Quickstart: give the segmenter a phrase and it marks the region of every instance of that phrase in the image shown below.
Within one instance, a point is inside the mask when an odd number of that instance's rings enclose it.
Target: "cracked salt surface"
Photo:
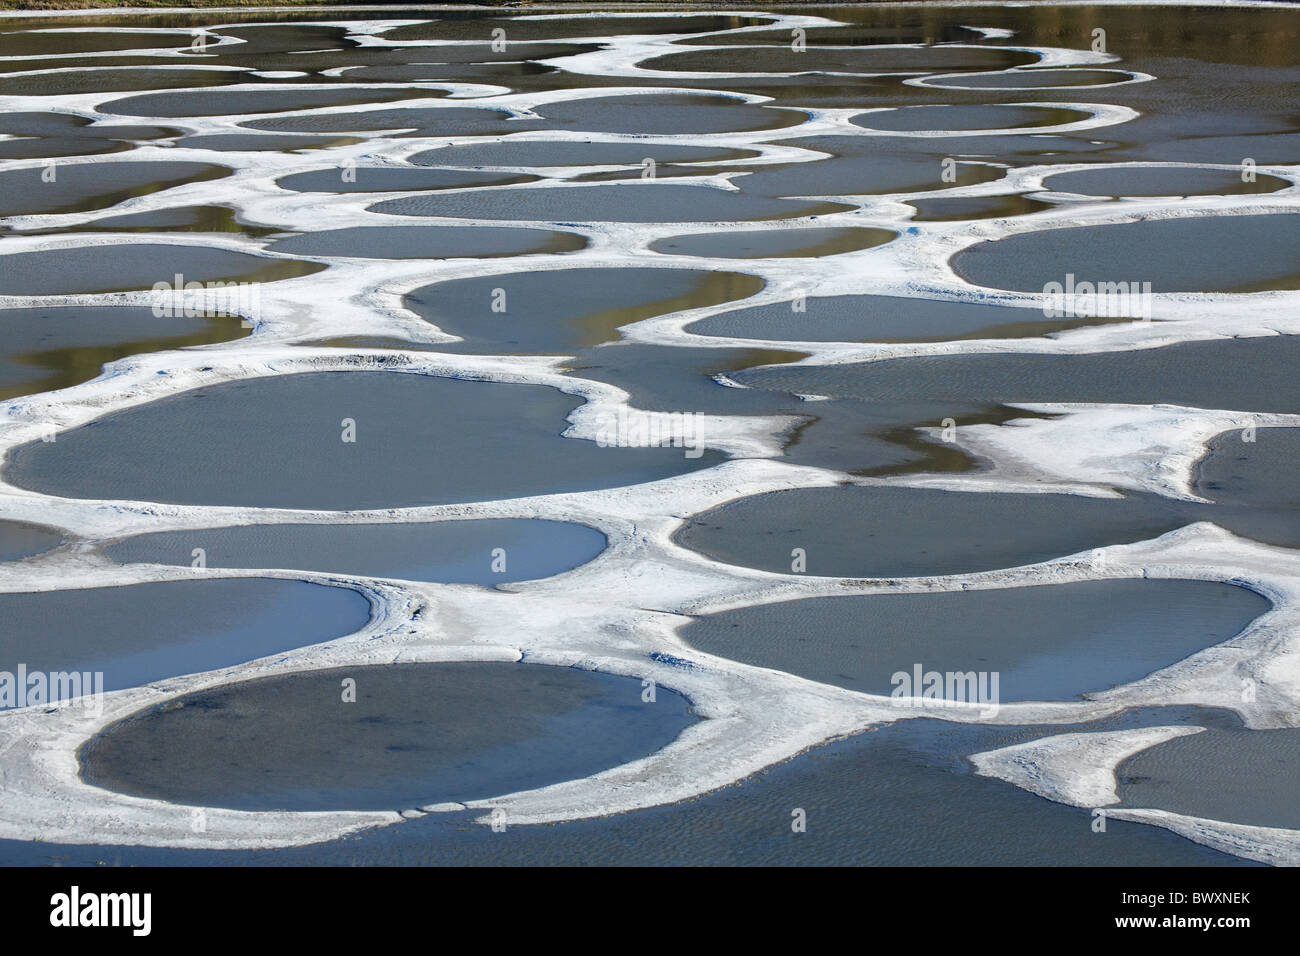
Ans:
[[[489,500],[482,486],[433,505],[421,499],[178,503],[80,498],[0,483],[5,520],[38,523],[69,539],[46,554],[6,563],[0,592],[64,592],[154,582],[275,577],[359,589],[374,604],[371,620],[350,636],[106,694],[104,714],[30,708],[0,714],[0,838],[237,850],[313,843],[408,819],[399,809],[211,811],[205,832],[195,833],[186,804],[92,787],[79,776],[76,752],[115,721],[193,693],[336,667],[453,661],[527,662],[654,680],[687,698],[699,718],[662,749],[588,776],[466,802],[477,821],[503,809],[512,823],[575,820],[684,800],[743,778],[832,737],[924,714],[902,714],[885,698],[696,652],[677,634],[685,615],[844,593],[904,594],[1164,577],[1247,587],[1274,604],[1227,640],[1132,682],[1074,701],[1004,702],[996,723],[1062,725],[1103,718],[1137,706],[1229,707],[1253,730],[1294,726],[1300,708],[1300,564],[1294,551],[1241,537],[1205,522],[1150,527],[1145,540],[1068,542],[1029,557],[1038,563],[898,578],[882,554],[878,580],[727,566],[679,546],[673,537],[691,518],[739,498],[833,488],[848,476],[780,459],[790,417],[711,413],[701,421],[710,467],[590,491],[516,487],[533,496]],[[915,223],[909,201],[917,190],[824,195],[815,190],[774,197],[816,208],[809,200],[839,205],[812,218],[688,223],[682,214],[623,223],[583,218],[555,199],[574,191],[635,189],[651,198],[690,189],[715,197],[718,214],[746,197],[744,171],[709,173],[634,186],[570,184],[589,164],[506,167],[539,178],[527,184],[440,190],[454,212],[444,226],[491,228],[469,198],[508,191],[540,216],[526,226],[581,237],[586,247],[516,251],[516,259],[374,259],[325,247],[294,254],[298,267],[328,267],[261,287],[261,307],[250,337],[195,349],[136,355],[106,365],[103,376],[61,391],[11,399],[0,407],[0,448],[9,453],[55,426],[61,450],[81,425],[155,413],[192,390],[355,373],[501,382],[562,395],[555,440],[584,448],[609,414],[635,409],[632,392],[606,381],[562,371],[563,358],[303,345],[344,336],[408,341],[427,350],[453,337],[403,308],[403,299],[434,281],[474,278],[509,270],[647,267],[659,264],[745,272],[766,282],[753,307],[807,296],[922,296],[953,302],[1038,308],[1035,294],[981,287],[959,277],[949,258],[983,244],[1067,226],[1077,233],[1201,217],[1246,223],[1300,207],[1296,166],[1260,164],[1259,175],[1291,184],[1270,194],[1133,198],[1119,203],[1045,191],[1047,177],[1095,167],[1069,160],[1144,114],[1106,99],[1155,87],[1160,73],[1127,72],[1133,83],[1090,85],[1078,96],[1054,82],[1047,107],[1066,122],[1007,130],[866,130],[856,106],[811,106],[801,112],[763,106],[799,77],[756,74],[757,56],[745,58],[746,71],[682,69],[684,56],[708,57],[707,34],[686,49],[657,26],[651,33],[618,33],[619,17],[505,20],[537,25],[548,41],[591,40],[575,49],[550,50],[545,65],[591,89],[509,89],[510,73],[476,72],[460,82],[454,68],[404,104],[316,106],[298,113],[133,117],[141,124],[185,133],[179,145],[129,136],[135,147],[88,162],[207,162],[234,170],[231,176],[128,197],[114,214],[153,213],[179,205],[225,205],[242,221],[307,234],[412,226],[384,210],[401,192],[297,193],[275,184],[285,176],[398,168],[460,146],[579,143],[749,152],[741,166],[819,163],[818,139],[989,153],[990,179],[925,190],[927,201],[1031,194],[1053,204],[1033,216]],[[598,530],[609,546],[595,559],[552,577],[491,590],[345,573],[115,564],[100,551],[105,542],[148,533],[276,524],[410,524],[450,519],[568,520]],[[1075,506],[1120,505],[1115,487],[1187,500],[1194,466],[1213,435],[1257,423],[1294,425],[1287,393],[1271,395],[1263,417],[1251,401],[1219,401],[1208,384],[1195,394],[1199,406],[1117,405],[1114,395],[1025,394],[1055,416],[956,429],[988,462],[983,471],[929,478],[905,477],[872,486],[907,495],[908,484],[996,493],[1069,491]],[[728,309],[711,305],[648,318],[620,330],[628,346],[796,351],[807,356],[789,369],[815,377],[834,369],[910,356],[1114,357],[1235,337],[1275,349],[1300,328],[1296,292],[1283,288],[1240,296],[1155,288],[1152,317],[1158,321],[1081,327],[1047,338],[872,344],[765,340],[685,333],[685,327]],[[112,234],[5,237],[0,241],[0,307],[150,304],[147,292],[50,273],[41,282],[15,285],[14,268],[27,262],[93,262],[125,247]],[[1099,801],[1108,794],[1107,769],[1126,755],[1164,738],[1150,730],[1116,730],[1102,747],[1034,743],[1040,749],[1009,762],[974,759],[1035,793]],[[563,112],[580,124],[584,100],[712,97],[729,115],[778,115],[767,129],[656,131],[552,129]],[[1082,75],[1113,67],[1117,57],[1006,40],[994,25],[942,55],[987,78],[990,66],[1033,65]],[[1295,831],[1116,808],[1111,813],[1167,827],[1225,851],[1274,863],[1294,857]],[[132,234],[157,259],[216,267],[253,258],[275,265],[263,237]],[[410,21],[348,21],[281,51],[336,49],[322,58],[345,67],[347,41],[365,53],[392,50],[385,32]],[[0,109],[95,119],[101,107],[129,98],[117,89],[35,96],[0,94]],[[213,52],[272,75],[258,81],[263,98],[305,89],[226,35],[211,14]],[[853,54],[852,61],[889,60],[914,79],[953,72],[919,42]],[[117,58],[147,56],[160,45],[187,49],[191,36],[98,29]],[[730,34],[835,27],[832,17],[766,13]],[[99,212],[31,213],[8,223],[22,229],[77,229]],[[734,244],[817,232],[816,241],[750,257]],[[328,148],[285,154],[284,132],[328,132]],[[714,233],[734,240],[703,245],[674,262],[679,236]],[[373,100],[378,84],[331,77],[330,90]],[[843,229],[893,241],[829,247]],[[457,44],[412,39],[398,49],[431,55]],[[203,148],[206,136],[274,149]],[[282,27],[224,29],[263,41]],[[41,157],[12,160],[8,169],[37,173]],[[969,707],[945,713],[947,722],[979,722]],[[699,28],[697,14],[653,18]],[[1217,378],[1247,399],[1264,391]],[[602,166],[631,165],[625,154],[600,156]],[[1232,171],[1241,157],[1197,162]],[[1253,700],[1241,699],[1240,681],[1258,684]],[[726,384],[748,386],[745,373],[728,372]],[[813,256],[779,257],[828,243]]]

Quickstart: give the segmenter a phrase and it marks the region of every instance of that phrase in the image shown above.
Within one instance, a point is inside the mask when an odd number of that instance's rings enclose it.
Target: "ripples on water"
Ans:
[[[729,784],[832,736],[895,720],[886,670],[1003,668],[1004,701],[1031,703],[995,721],[1046,739],[1056,723],[1215,724],[1127,762],[1120,802],[1284,828],[1292,737],[1295,696],[1266,686],[1278,651],[1250,620],[1266,610],[1285,636],[1300,592],[1295,546],[1293,347],[1297,317],[1297,11],[1275,9],[803,7],[759,13],[517,16],[480,12],[374,21],[359,13],[161,15],[0,20],[0,554],[11,666],[113,671],[107,709],[82,750],[101,786],[198,805],[279,811],[273,845],[314,844],[358,827],[426,817],[415,840],[471,862],[484,858],[428,805],[453,798],[529,820],[574,820],[611,806],[627,816],[560,826],[552,851],[563,860],[620,858],[629,828],[663,832],[665,804]],[[960,806],[952,820],[1021,813],[1032,836],[1021,863],[1079,856],[1088,814],[975,778],[963,757],[1013,738],[906,719],[886,743],[843,758]],[[191,835],[167,803],[83,805],[85,825],[53,825],[10,752],[3,838],[172,846]],[[701,861],[785,862],[781,833],[756,830],[742,787],[716,804],[719,827],[684,823]],[[1213,655],[1175,666],[1158,693],[1118,687],[1104,706],[1075,695],[1147,676],[1246,627],[1228,683],[1265,684],[1258,701],[1196,688]],[[149,770],[245,712],[296,744],[289,757],[250,738],[168,780]],[[1118,309],[1046,316],[1040,291],[1067,281],[1149,283],[1154,299],[1125,299]],[[880,795],[801,757],[780,772],[820,788],[840,818],[872,816]],[[1094,862],[1231,860],[1131,826]],[[939,863],[925,844],[844,838],[798,861]],[[1268,761],[1238,817],[1171,757],[1185,751],[1230,779]],[[1244,540],[1235,552],[1123,549],[1203,520]],[[473,719],[451,702],[400,718],[418,688],[457,672],[474,678]],[[645,756],[647,761],[556,798],[493,798]],[[329,733],[375,761],[373,779],[337,782],[328,768]],[[50,714],[0,713],[77,751],[88,735]],[[458,772],[431,776],[418,739],[428,725],[455,737],[435,755]],[[1080,407],[1128,406],[1125,419],[1070,431]],[[335,710],[337,675],[362,682],[364,714]],[[944,826],[948,845],[992,846],[974,822]],[[843,575],[882,578],[897,597],[855,596]],[[1235,708],[1256,731],[1169,705]],[[242,825],[237,813],[209,831],[212,848],[233,845]],[[545,664],[608,672],[595,683],[544,675]],[[365,851],[383,860],[422,855],[384,837]],[[326,807],[375,813],[313,822],[290,811]],[[134,685],[172,677],[162,706]],[[1203,578],[1144,585],[1104,577]],[[582,714],[618,730],[601,741]]]

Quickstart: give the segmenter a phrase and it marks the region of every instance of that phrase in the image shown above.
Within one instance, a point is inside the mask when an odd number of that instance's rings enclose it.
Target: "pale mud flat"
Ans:
[[[1295,724],[1299,522],[1285,476],[1293,458],[1296,188],[1294,9],[1106,7],[1109,54],[1085,48],[1097,13],[1069,5],[1044,8],[803,7],[734,17],[702,13],[372,19],[367,13],[195,14],[157,32],[131,32],[135,18],[0,18],[0,101],[13,182],[39,182],[48,157],[70,157],[62,190],[22,196],[28,211],[0,220],[0,309],[144,308],[158,279],[255,280],[262,298],[249,336],[205,343],[155,340],[124,356],[88,333],[76,376],[0,405],[0,527],[16,544],[0,572],[0,596],[31,614],[99,588],[123,602],[112,622],[135,669],[94,719],[30,708],[0,715],[4,861],[215,862],[520,862],[1221,863],[1289,860],[1284,772],[1264,773],[1253,822],[1184,822],[1215,804],[1186,797],[1178,820],[1119,807],[1108,838],[1092,834],[1087,809],[1114,798],[1111,768],[1144,748],[1196,737],[1276,733]],[[218,660],[141,626],[140,589],[284,586],[344,597],[367,615],[273,649],[256,621]],[[899,712],[852,647],[859,604],[896,605],[895,633],[927,621],[932,668],[1006,670],[1001,714]],[[1153,321],[1034,320],[1040,284],[1066,274],[1154,283]],[[696,412],[702,449],[597,447],[610,422]],[[743,655],[692,647],[686,621],[751,619]],[[336,774],[311,734],[335,718],[368,782]],[[339,710],[341,674],[386,674],[358,717]],[[458,711],[427,691],[451,667],[477,691]],[[807,622],[780,613],[826,607],[823,647],[791,642]],[[945,611],[983,608],[967,657]],[[775,314],[801,296],[831,310],[784,329]],[[77,173],[103,164],[124,188],[97,191]],[[1235,455],[1231,432],[1257,424],[1260,443]],[[53,25],[93,23],[92,32],[3,33]],[[209,27],[203,58],[189,55],[194,22]],[[791,807],[809,810],[810,834],[790,833]],[[178,181],[181,164],[230,174]],[[807,30],[808,53],[789,49],[793,28]],[[500,287],[512,309],[482,313]],[[497,546],[511,570],[482,570]],[[519,701],[520,680],[552,689]],[[1181,28],[1150,37],[1169,12]],[[1108,596],[1093,616],[1082,593]]]

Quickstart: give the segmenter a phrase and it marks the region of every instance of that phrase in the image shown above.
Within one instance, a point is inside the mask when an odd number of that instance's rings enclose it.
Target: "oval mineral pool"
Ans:
[[[0,172],[0,194],[4,216],[66,214],[104,209],[129,199],[188,183],[206,181],[230,175],[230,169],[210,164],[187,162],[95,162],[91,163],[68,163]],[[52,168],[54,172],[52,182],[48,171]]]
[[[651,251],[674,255],[747,259],[796,257],[803,258],[823,257],[872,248],[893,240],[898,234],[891,230],[865,227],[847,227],[837,228],[816,227],[805,229],[771,229],[687,235],[656,240],[648,246]]]
[[[605,39],[613,35],[650,35],[721,31],[766,22],[760,18],[701,13],[665,16],[643,15],[619,17],[616,22],[618,30],[611,29],[611,19],[599,16],[574,16],[552,15],[535,17],[472,17],[399,24],[378,34],[386,41],[437,40],[470,43],[476,42],[486,50],[490,48],[494,29],[506,29],[509,40],[507,52],[516,44],[558,39],[585,38]]]
[[[1176,505],[1154,497],[1103,499],[1061,494],[961,492],[892,486],[848,487],[785,490],[741,499],[696,516],[673,536],[677,543],[721,562],[789,574],[801,548],[806,572],[811,575],[886,578],[956,574],[1023,566],[1104,546],[1148,540],[1195,521]]]
[[[823,215],[852,209],[847,204],[819,201],[779,199],[734,192],[703,185],[653,184],[638,182],[500,189],[483,192],[456,192],[389,199],[369,207],[372,212],[412,216],[557,222],[635,222],[639,223],[684,222],[756,221]]]
[[[680,631],[683,639],[697,650],[865,693],[922,697],[925,681],[914,679],[918,663],[922,673],[986,675],[981,702],[1065,699],[1134,681],[1210,646],[1227,641],[1272,605],[1249,590],[1212,582],[1146,579],[1105,581],[935,593],[888,594],[815,598],[731,610],[700,618]]]
[[[664,92],[578,98],[538,106],[535,111],[544,118],[548,129],[572,128],[592,132],[634,134],[639,136],[729,133],[774,130],[794,126],[807,120],[808,114],[799,110],[750,104],[736,98],[715,94],[696,94]]]
[[[1300,246],[1300,214],[1266,214],[1186,217],[1115,224],[1042,230],[978,244],[953,255],[950,263],[959,276],[977,285],[1041,293],[1048,283],[1065,283],[1070,273],[1076,283],[1150,283],[1151,292],[1247,292],[1300,289],[1300,271],[1294,251]],[[1224,250],[1244,250],[1249,254],[1225,255]]]
[[[764,74],[794,74],[804,78],[810,68],[809,59],[815,59],[818,72],[862,74],[913,74],[954,72],[961,70],[983,71],[1032,64],[1040,59],[1037,54],[1028,51],[982,47],[932,46],[918,47],[866,46],[843,49],[817,47],[812,58],[804,51],[793,50],[788,33],[780,46],[758,46],[725,51],[699,50],[657,56],[642,63],[642,68],[666,71],[717,73]]]
[[[1046,190],[1096,196],[1119,197],[1227,195],[1274,192],[1291,186],[1290,181],[1264,174],[1255,174],[1251,181],[1243,181],[1241,168],[1224,169],[1177,166],[1145,166],[1133,167],[1119,166],[1066,172],[1046,177],[1042,184]]]
[[[0,519],[0,561],[11,561],[43,553],[55,547],[61,541],[61,535],[54,530],[24,522]]]
[[[272,242],[268,250],[299,255],[366,258],[371,259],[428,259],[491,258],[533,254],[556,254],[580,250],[588,244],[586,238],[575,233],[518,227],[448,226],[384,226],[380,227],[348,227],[293,236]]]
[[[278,187],[299,192],[383,192],[456,189],[484,186],[512,185],[536,180],[539,177],[487,171],[390,167],[364,167],[352,166],[345,169],[334,168],[291,174],[275,181]]]
[[[401,107],[379,110],[350,110],[341,112],[265,118],[239,124],[249,129],[288,133],[313,133],[373,131],[388,131],[394,135],[426,137],[502,134],[538,127],[538,122],[512,122],[508,113],[497,110],[466,107],[440,107],[434,108]]]
[[[97,377],[106,363],[137,354],[228,341],[248,335],[240,318],[231,316],[197,317],[157,317],[150,308],[123,307],[68,306],[64,307],[0,310],[0,400],[73,386]]]
[[[1103,87],[1123,84],[1133,79],[1133,74],[1124,71],[1080,68],[1062,69],[1032,68],[993,73],[926,78],[923,85],[928,88],[947,89],[1021,90]]]
[[[153,93],[113,100],[99,106],[99,112],[115,115],[175,118],[195,116],[226,116],[382,103],[406,99],[446,97],[448,91],[436,89],[383,89],[340,86],[328,89],[298,89],[284,90],[256,89]]]
[[[624,165],[640,167],[648,157],[659,165],[729,161],[760,156],[755,150],[658,143],[625,143],[528,140],[508,141],[450,145],[412,155],[408,161],[418,166],[565,167]]]
[[[201,549],[207,568],[284,569],[356,576],[488,585],[549,577],[585,563],[600,554],[607,544],[604,534],[590,527],[568,522],[527,519],[474,519],[421,523],[349,524],[276,524],[197,529],[141,535],[110,545],[104,552],[113,560],[191,566],[195,548]]]
[[[1190,816],[1253,826],[1300,830],[1300,803],[1295,799],[1300,772],[1300,729],[1260,730],[1213,728],[1200,733],[1178,737],[1144,750],[1122,762],[1116,769],[1120,807],[1161,809]]]
[[[1001,353],[932,355],[835,365],[764,368],[737,371],[732,377],[746,386],[875,402],[938,402],[998,404],[1053,403],[1171,404],[1242,411],[1300,413],[1300,394],[1294,386],[1294,369],[1300,360],[1300,335],[1270,335],[1181,343],[1158,348],[1075,354]]]
[[[1300,496],[1295,479],[1296,462],[1300,460],[1300,429],[1283,427],[1252,427],[1224,432],[1207,443],[1205,456],[1196,465],[1193,491],[1217,503],[1207,518],[1239,535],[1258,541],[1290,548],[1300,547]]]
[[[737,273],[683,269],[627,268],[587,268],[537,271],[454,280],[417,289],[405,297],[402,304],[445,332],[465,338],[468,346],[479,352],[567,352],[617,339],[619,328],[650,317],[742,299],[761,291],[765,282],[758,277]]]
[[[1086,110],[1044,106],[994,105],[965,105],[961,106],[927,105],[883,109],[853,117],[850,122],[865,129],[898,132],[949,131],[989,131],[1049,127],[1074,123],[1090,118],[1093,114]]]
[[[370,616],[369,602],[358,591],[295,581],[241,578],[159,582],[114,587],[0,594],[0,616],[7,622],[0,634],[0,670],[15,674],[21,665],[31,674],[100,674],[101,690],[114,690],[181,675],[207,671],[338,638],[364,627]],[[15,699],[2,707],[23,704]],[[40,703],[28,697],[26,704]]]
[[[815,297],[718,313],[687,325],[686,331],[696,334],[787,341],[866,342],[916,342],[1036,336],[1106,321],[1130,321],[1082,318],[1066,322],[1044,320],[1041,310],[986,305],[973,302],[885,296],[858,295],[850,296]]]
[[[595,442],[561,437],[567,417],[582,400],[545,386],[470,381],[394,372],[325,372],[255,378],[200,388],[119,412],[59,434],[56,442],[34,441],[10,451],[4,475],[19,486],[71,497],[123,499],[179,503],[344,510],[486,500],[603,488],[660,479],[718,463],[722,456],[696,447],[602,447]]]
[[[267,282],[310,275],[327,267],[321,263],[256,256],[223,248],[182,244],[115,242],[8,254],[0,258],[0,294],[38,296],[147,290],[159,282],[173,283],[176,275],[182,275],[184,282]]]
[[[91,784],[124,793],[181,803],[249,810],[406,809],[440,803],[481,799],[580,778],[648,755],[671,743],[694,720],[684,698],[663,689],[652,703],[642,703],[640,681],[576,669],[503,663],[460,662],[347,667],[246,681],[182,697],[119,721],[80,748],[82,778]]]

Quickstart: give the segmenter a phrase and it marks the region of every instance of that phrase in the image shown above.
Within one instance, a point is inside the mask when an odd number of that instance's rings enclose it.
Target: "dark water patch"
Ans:
[[[0,76],[0,95],[36,96],[139,91],[143,89],[160,89],[176,87],[209,87],[222,85],[232,82],[232,74],[222,71],[177,68],[153,69],[136,67],[116,69],[72,70],[56,74],[20,75]],[[72,65],[67,60],[61,65]]]
[[[533,140],[450,145],[414,154],[409,161],[418,166],[474,166],[551,167],[611,165],[640,166],[647,157],[659,164],[722,162],[761,155],[755,150],[654,143],[621,143]]]
[[[1277,177],[1255,173],[1254,181],[1244,182],[1241,169],[1204,169],[1176,167],[1107,167],[1062,173],[1047,177],[1043,183],[1044,189],[1088,195],[1116,197],[1127,196],[1184,196],[1270,193],[1289,187],[1292,183]]]
[[[866,227],[813,227],[804,229],[778,229],[689,235],[656,240],[649,245],[651,251],[675,255],[748,259],[793,257],[814,258],[873,248],[895,239],[898,234],[891,230]]]
[[[194,317],[156,317],[152,309],[132,307],[71,306],[0,310],[0,400],[70,387],[97,377],[106,363],[138,354],[230,341],[249,334],[238,316]]]
[[[435,98],[447,95],[447,91],[435,89],[341,88],[336,89],[294,90],[235,90],[158,93],[147,94],[110,101],[99,106],[99,112],[116,115],[155,117],[224,116],[394,102],[398,100]]]
[[[1272,605],[1251,591],[1220,583],[1174,580],[1117,580],[985,590],[813,598],[727,611],[700,618],[680,631],[683,639],[697,650],[865,693],[922,697],[925,684],[914,679],[917,664],[924,673],[988,674],[980,689],[946,699],[991,702],[1067,699],[1131,682],[1234,636]]]
[[[530,254],[555,254],[574,251],[586,247],[587,239],[574,233],[514,227],[450,226],[386,226],[382,227],[348,227],[294,236],[272,242],[270,250],[299,255],[353,257],[376,259],[434,259],[489,258]]]
[[[850,119],[853,124],[868,129],[907,132],[920,131],[967,130],[983,131],[1057,126],[1078,122],[1089,118],[1092,114],[1084,110],[1041,106],[977,105],[948,106],[944,105],[929,105],[892,108],[860,115]]]
[[[194,548],[202,548],[206,567],[286,569],[348,575],[493,586],[508,582],[546,578],[588,562],[606,548],[606,536],[591,527],[567,522],[525,519],[474,519],[422,523],[322,525],[312,524],[254,525],[145,534],[106,547],[106,556],[124,563],[155,563],[187,566],[192,563]]]
[[[187,183],[202,182],[228,176],[231,171],[225,167],[194,162],[114,162],[54,165],[52,176],[48,166],[0,172],[0,208],[6,216],[77,213],[107,208],[133,198],[147,195]]]
[[[1080,68],[1065,69],[1035,68],[987,75],[958,77],[947,79],[932,79],[926,84],[932,88],[939,89],[963,87],[996,90],[1022,90],[1081,87],[1102,87],[1124,83],[1131,79],[1131,75],[1123,71]]]
[[[467,107],[448,107],[426,108],[408,107],[376,110],[356,110],[340,113],[282,117],[247,121],[239,125],[249,129],[291,133],[325,133],[380,132],[402,137],[435,137],[469,135],[498,135],[539,127],[537,121],[513,120],[505,111]]]
[[[267,282],[313,274],[325,268],[323,264],[294,260],[275,259],[219,248],[179,244],[143,243],[116,243],[8,254],[0,259],[0,295],[48,295],[119,292],[151,288],[156,282],[173,282],[175,274],[182,274],[186,282],[236,281],[241,282]]]
[[[1031,214],[1053,208],[1054,204],[1027,198],[1021,195],[1005,196],[940,198],[912,200],[907,203],[917,211],[911,220],[917,222],[945,222],[981,219],[998,219]]]
[[[589,268],[537,271],[461,279],[423,287],[405,296],[403,305],[443,331],[467,339],[463,347],[494,352],[566,352],[616,339],[620,327],[651,317],[728,302],[755,294],[765,285],[762,279],[744,274],[695,270],[642,268]]]
[[[369,168],[350,166],[287,175],[277,180],[276,185],[293,191],[336,193],[455,189],[483,186],[509,185],[535,181],[540,177],[519,174],[515,175],[471,170],[386,167]]]
[[[737,372],[737,380],[755,387],[873,401],[949,401],[999,404],[1044,402],[1061,403],[1175,404],[1204,408],[1287,413],[1300,412],[1300,395],[1293,385],[1293,371],[1300,359],[1300,336],[1279,335],[1182,343],[1153,349],[1062,355],[1018,353],[919,356],[845,365],[763,369]]]
[[[393,83],[438,81],[454,81],[463,82],[480,78],[516,89],[523,79],[558,73],[558,67],[531,62],[490,62],[428,62],[352,67],[346,69],[341,78],[346,82],[371,82]],[[431,55],[426,59],[435,60],[437,56]]]
[[[927,342],[979,338],[1007,338],[1039,336],[1081,326],[1131,320],[1081,318],[1068,321],[1045,321],[1040,310],[978,304],[973,302],[873,295],[852,295],[810,298],[724,312],[691,323],[685,329],[696,334],[793,341],[856,342]]]
[[[220,151],[289,151],[331,148],[359,143],[363,139],[356,137],[260,134],[206,134],[183,137],[177,140],[176,147],[206,149]]]
[[[945,166],[943,157],[917,152],[890,152],[882,150],[871,154],[854,154],[757,170],[732,180],[743,192],[762,195],[799,196],[868,195],[946,189],[995,181],[1005,176],[1005,170],[980,163],[957,162],[951,167]]]
[[[1242,728],[1213,728],[1201,733],[1176,738],[1144,750],[1122,762],[1116,770],[1120,806],[1160,809],[1197,817],[1255,826],[1300,829],[1300,807],[1295,798],[1300,779],[1300,732],[1294,729],[1250,730]]]
[[[158,582],[115,587],[0,594],[0,611],[8,625],[0,634],[0,669],[14,673],[21,662],[31,672],[102,672],[103,690],[119,689],[179,675],[202,672],[333,639],[362,628],[370,618],[369,603],[358,591],[292,581],[250,578],[242,579]]]
[[[214,234],[231,233],[258,238],[284,231],[276,228],[255,226],[241,221],[236,210],[223,206],[181,206],[139,213],[107,217],[69,227],[20,230],[25,234],[46,234],[92,232],[188,232]]]
[[[45,553],[60,543],[62,535],[51,529],[24,522],[0,519],[0,561],[10,561]]]
[[[975,245],[954,255],[950,264],[959,275],[975,284],[1022,291],[1041,292],[1047,282],[1064,283],[1067,273],[1076,273],[1076,281],[1151,283],[1153,292],[1250,292],[1300,289],[1300,267],[1294,251],[1300,246],[1300,214],[1190,217],[1037,231]],[[1244,250],[1241,255],[1224,255],[1228,249]]]
[[[784,45],[721,51],[694,51],[657,56],[642,62],[642,67],[653,70],[713,73],[807,73],[812,66],[817,73],[898,74],[914,75],[937,73],[998,70],[1038,62],[1039,56],[1027,51],[991,48],[929,47],[909,48],[861,47],[849,49],[818,48],[815,53],[815,64],[805,53],[792,50],[788,33]]]
[[[1237,429],[1220,434],[1207,443],[1206,453],[1197,466],[1194,486],[1196,493],[1222,504],[1258,508],[1300,511],[1300,488],[1295,481],[1295,469],[1300,460],[1300,428],[1266,427],[1247,430]]]
[[[1177,505],[1150,497],[1103,499],[1048,493],[955,492],[935,489],[849,486],[776,492],[740,499],[695,517],[674,536],[677,543],[722,562],[790,574],[793,548],[805,549],[807,574],[855,577],[903,577],[966,573],[1027,565],[1110,545],[1148,540],[1187,524],[1190,520]]]
[[[548,128],[572,128],[595,132],[653,135],[708,134],[784,129],[806,121],[809,114],[798,110],[774,108],[746,103],[731,97],[709,94],[660,93],[588,97],[540,105],[535,111],[546,119]]]
[[[601,17],[546,17],[538,19],[505,18],[490,14],[472,14],[465,18],[444,13],[439,19],[429,22],[399,26],[379,34],[386,40],[402,41],[417,40],[468,41],[481,40],[483,48],[491,47],[495,28],[506,32],[507,51],[516,44],[557,39],[582,38],[604,39],[610,36],[685,34],[727,30],[770,22],[767,18],[710,14],[675,16],[641,16],[613,19]]]
[[[600,448],[595,442],[559,437],[579,400],[549,387],[469,381],[385,372],[325,372],[258,378],[200,388],[116,413],[60,434],[56,443],[32,442],[11,451],[4,472],[13,483],[71,497],[128,499],[178,503],[345,510],[485,500],[610,487],[667,477],[718,463],[721,456],[710,452],[688,459],[685,448]]]
[[[80,865],[496,865],[505,857],[517,865],[968,865],[1117,865],[1250,866],[1254,864],[1185,840],[1161,828],[1110,820],[1104,840],[1092,831],[1089,811],[1050,802],[999,780],[975,775],[966,755],[1066,732],[1106,731],[1146,726],[1228,724],[1232,716],[1193,707],[1133,709],[1104,720],[1062,727],[956,725],[925,718],[908,720],[825,745],[699,799],[612,816],[546,826],[508,826],[503,833],[471,822],[483,813],[438,814],[314,846],[252,852],[57,845],[12,841],[0,842],[0,860],[13,865]],[[792,807],[804,807],[810,824],[805,834],[791,834]]]
[[[0,33],[0,56],[61,56],[69,54],[87,54],[140,49],[184,49],[190,46],[193,37],[185,33],[163,34],[143,32],[93,30],[72,32],[48,25],[48,20],[40,27],[27,30],[7,30]],[[65,64],[72,62],[64,59]]]
[[[684,698],[665,690],[654,703],[641,703],[639,681],[574,669],[512,664],[456,662],[343,668],[259,679],[188,695],[115,723],[79,750],[82,775],[89,783],[121,792],[173,801],[248,810],[404,809],[424,804],[480,799],[580,778],[647,755],[667,745],[694,720]],[[345,703],[339,686],[348,679],[355,681],[355,701]]]
[[[622,341],[582,352],[563,367],[577,377],[611,384],[630,393],[629,404],[635,408],[668,412],[688,409],[707,414],[769,414],[789,406],[786,400],[770,393],[724,387],[715,380],[715,376],[732,374],[735,370],[756,365],[794,361],[807,356],[803,353],[758,349],[696,348],[645,344]]]
[[[853,208],[841,203],[795,201],[745,195],[701,185],[618,183],[612,184],[497,190],[487,193],[450,193],[434,196],[414,196],[387,200],[370,207],[372,211],[398,215],[558,222],[683,222],[758,221],[822,215]]]

